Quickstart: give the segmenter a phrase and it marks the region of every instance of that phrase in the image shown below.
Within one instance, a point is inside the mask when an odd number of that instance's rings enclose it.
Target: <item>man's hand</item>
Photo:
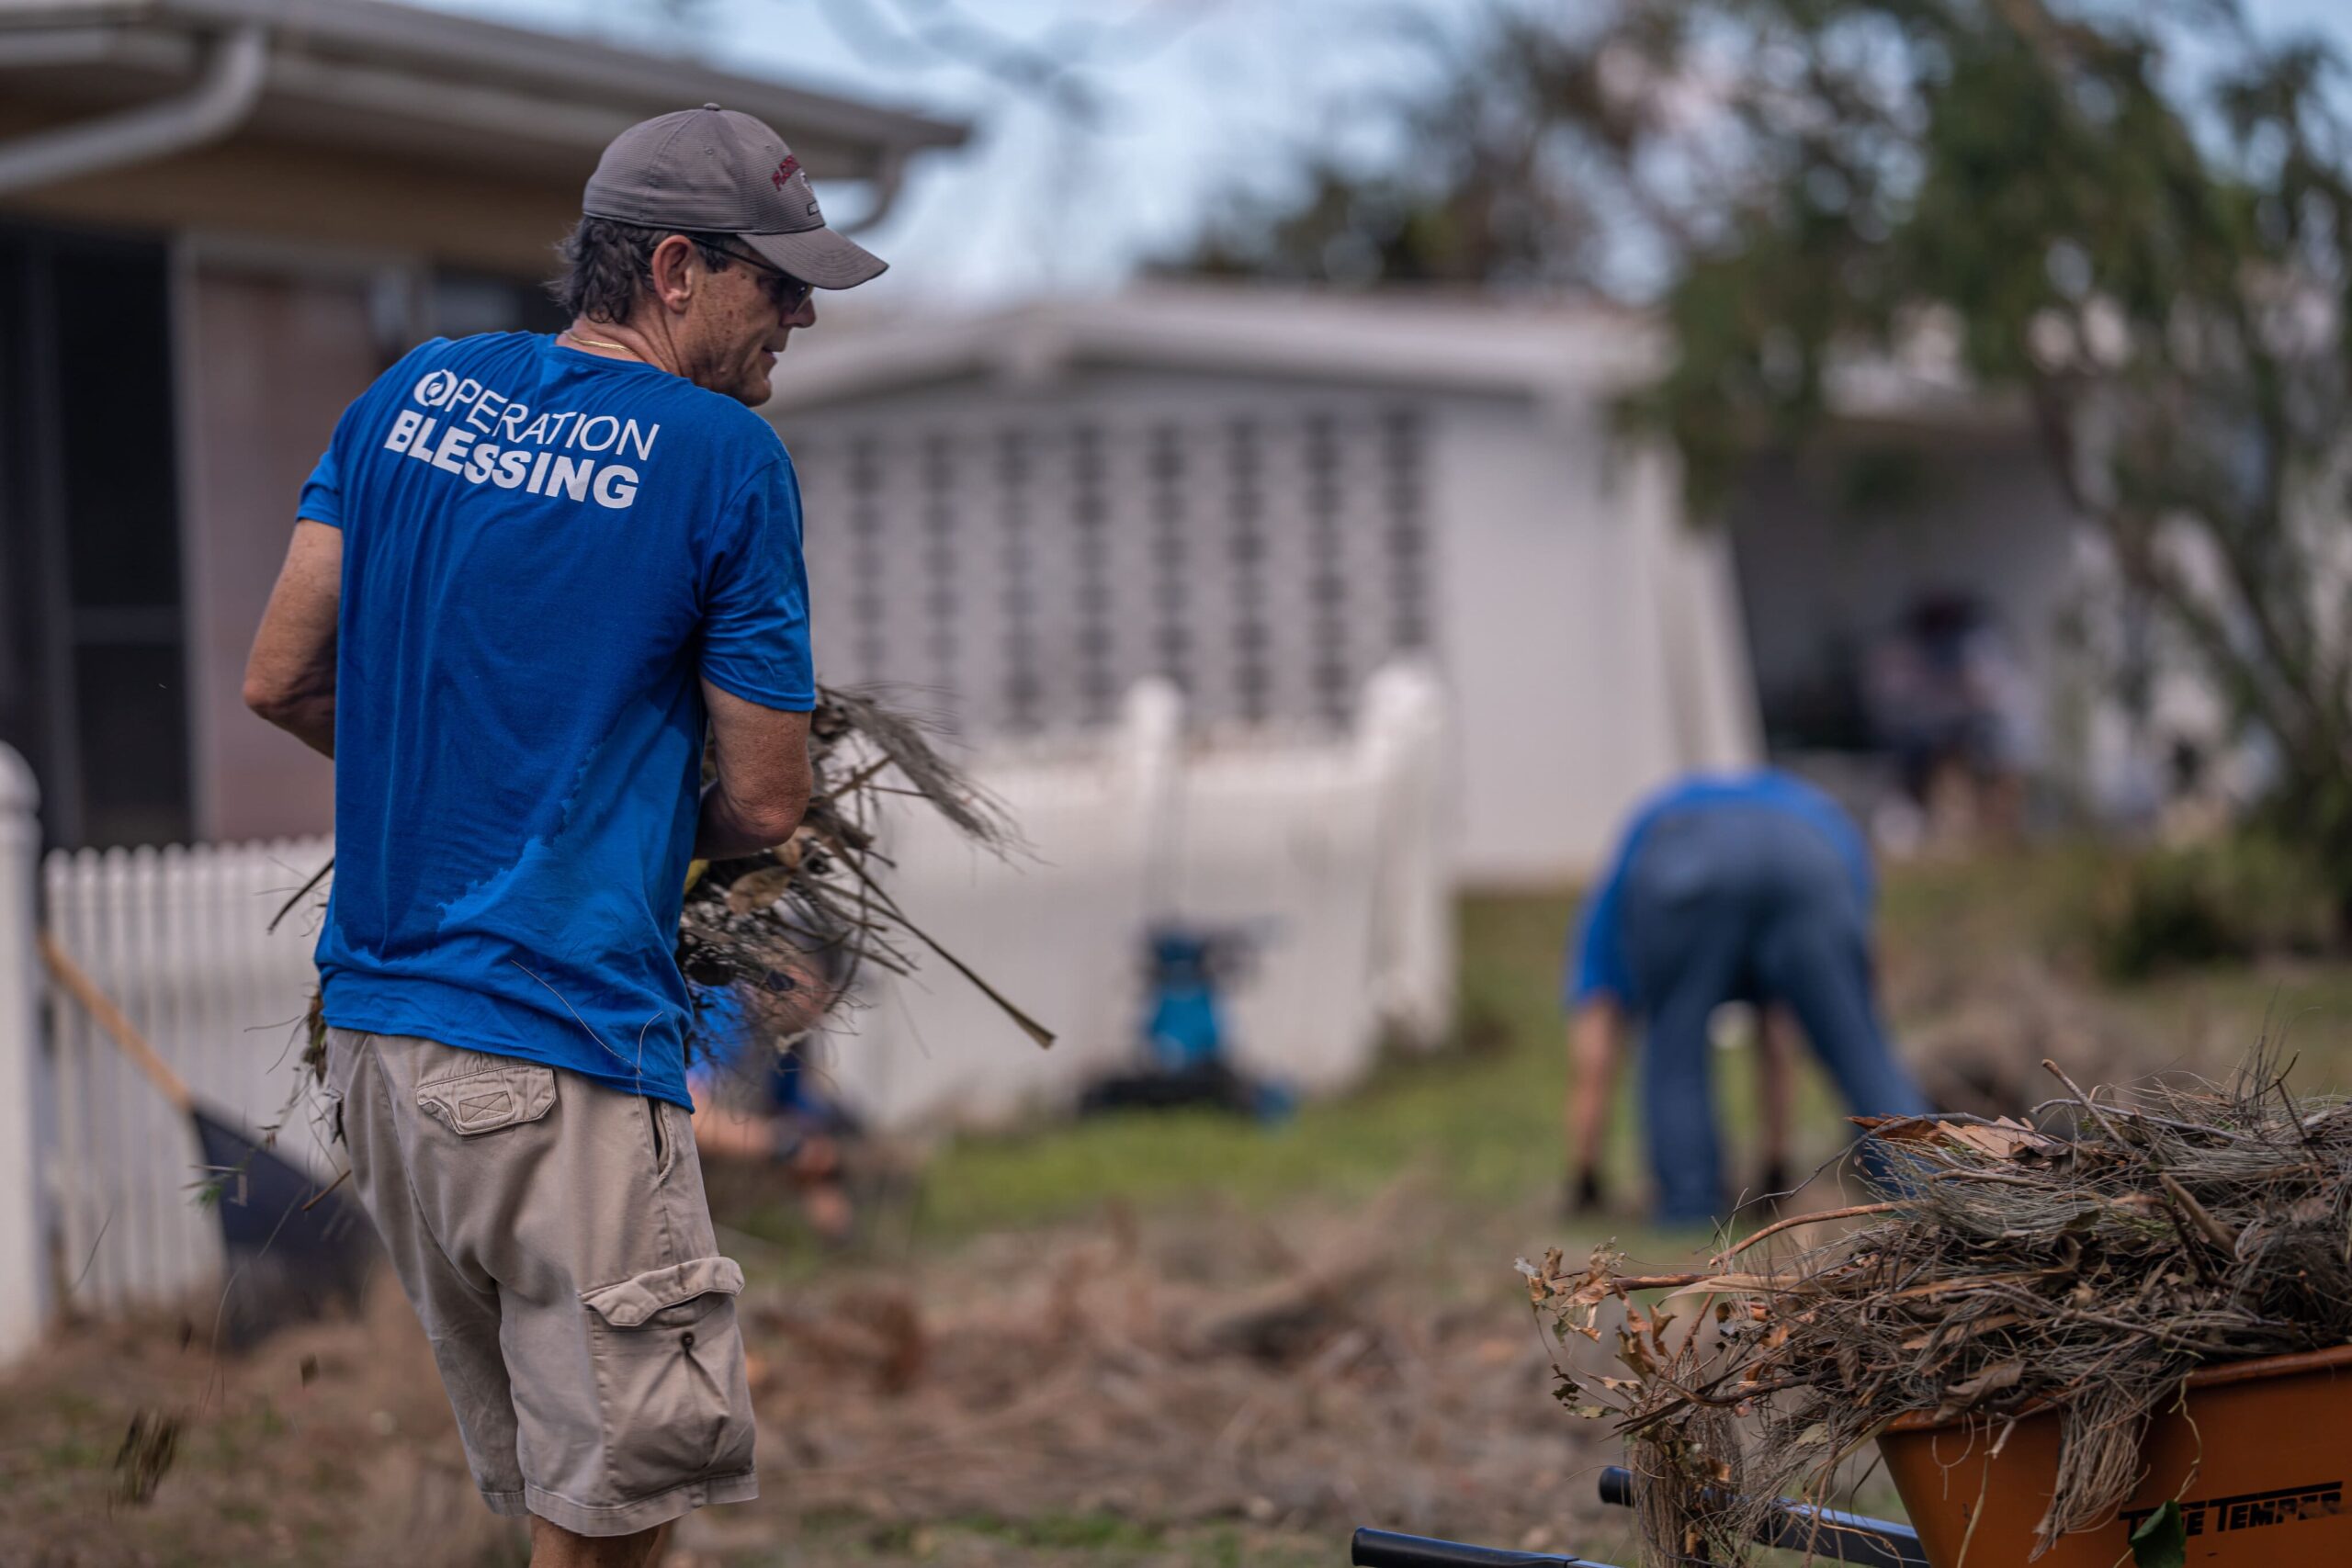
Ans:
[[[299,523],[254,640],[244,674],[243,699],[250,709],[330,759],[334,755],[335,681],[343,538],[339,529],[304,519]]]
[[[694,855],[698,860],[736,859],[787,841],[798,827],[813,784],[807,748],[810,714],[766,708],[736,696],[705,680],[702,689],[716,749],[717,778],[703,795]]]

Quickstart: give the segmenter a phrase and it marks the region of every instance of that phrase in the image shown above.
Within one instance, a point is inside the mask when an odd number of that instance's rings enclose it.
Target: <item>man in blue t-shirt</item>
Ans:
[[[480,1488],[494,1511],[533,1517],[535,1565],[644,1562],[667,1522],[695,1506],[754,1496],[752,1416],[733,1304],[741,1269],[718,1252],[691,1137],[682,1043],[688,991],[673,957],[689,859],[741,857],[790,838],[807,801],[812,682],[799,494],[791,461],[756,409],[793,329],[813,324],[812,290],[865,283],[885,264],[827,228],[800,164],[765,124],[714,105],[650,119],[614,141],[589,182],[555,291],[575,320],[568,332],[432,341],[406,355],[345,412],[300,499],[294,539],[253,650],[245,685],[251,706],[336,761],[336,875],[317,952],[329,1032],[327,1073],[356,1180],[431,1338]],[[701,788],[707,740],[717,776]]]
[[[1589,1201],[1609,1089],[1631,1021],[1646,1026],[1641,1083],[1645,1134],[1665,1224],[1705,1224],[1722,1214],[1726,1201],[1712,1093],[1709,1019],[1724,1001],[1752,1001],[1768,1021],[1781,1010],[1792,1016],[1856,1114],[1923,1114],[1928,1103],[1891,1052],[1879,1020],[1870,941],[1874,886],[1868,848],[1858,827],[1827,795],[1787,773],[1769,771],[1687,777],[1652,795],[1629,822],[1609,870],[1587,901],[1570,953],[1566,997],[1574,1015],[1569,1121],[1576,1168],[1571,1198]]]

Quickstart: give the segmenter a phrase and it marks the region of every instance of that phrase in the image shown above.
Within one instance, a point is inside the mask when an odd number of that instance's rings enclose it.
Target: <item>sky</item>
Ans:
[[[1110,291],[1149,258],[1179,250],[1237,194],[1279,192],[1309,150],[1394,155],[1381,107],[1429,80],[1449,40],[1465,38],[1495,0],[671,0],[684,17],[653,0],[424,0],[446,9],[705,59],[731,71],[851,94],[967,121],[974,130],[967,148],[920,159],[890,216],[860,240],[892,262],[892,272],[858,292],[865,309],[999,303],[1044,294]],[[965,41],[935,48],[917,35],[922,27],[956,26],[1012,55],[1048,42],[1057,59],[1082,52],[1094,62],[1081,74],[1092,112],[1078,112],[976,63],[985,50]],[[2259,28],[2324,31],[2352,54],[2352,6],[2340,0],[2246,0]],[[836,223],[858,211],[864,194],[819,188]]]

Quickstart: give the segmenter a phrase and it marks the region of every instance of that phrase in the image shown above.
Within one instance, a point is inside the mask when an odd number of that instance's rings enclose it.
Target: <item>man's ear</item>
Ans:
[[[657,244],[648,261],[652,296],[666,309],[676,314],[687,310],[699,280],[698,255],[694,243],[683,234],[669,234]]]

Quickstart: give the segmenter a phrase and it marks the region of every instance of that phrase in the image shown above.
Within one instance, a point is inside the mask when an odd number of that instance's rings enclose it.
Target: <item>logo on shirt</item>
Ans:
[[[481,382],[438,368],[424,375],[411,391],[412,406],[398,411],[382,446],[471,483],[581,502],[617,510],[631,508],[661,427],[617,415],[531,409]]]

